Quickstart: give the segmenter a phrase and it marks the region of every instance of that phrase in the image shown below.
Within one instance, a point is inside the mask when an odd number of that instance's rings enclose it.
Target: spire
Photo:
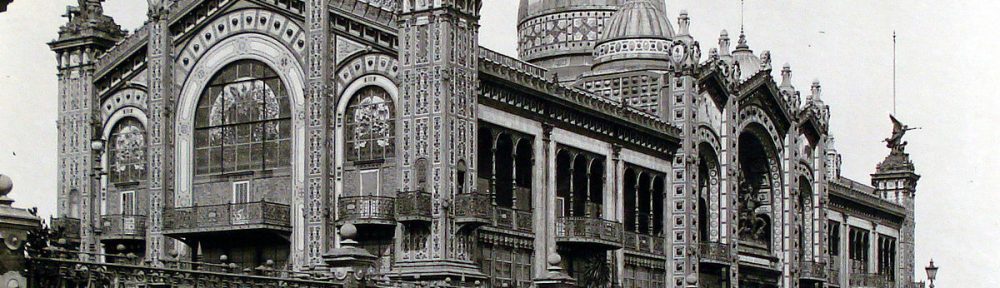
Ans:
[[[747,43],[746,36],[746,35],[741,27],[740,37],[739,35],[738,44],[736,47],[736,50],[745,50],[743,49],[749,50],[749,47]]]

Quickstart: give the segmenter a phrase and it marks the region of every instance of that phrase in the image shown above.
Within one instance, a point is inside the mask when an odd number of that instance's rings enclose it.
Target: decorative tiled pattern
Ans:
[[[593,10],[589,11],[576,11],[548,14],[523,21],[518,27],[519,41],[519,53],[522,59],[530,60],[557,54],[576,53],[588,54],[592,51],[607,19],[613,15],[614,10]]]

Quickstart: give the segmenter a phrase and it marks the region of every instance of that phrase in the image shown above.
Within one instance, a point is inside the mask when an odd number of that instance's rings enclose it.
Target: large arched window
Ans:
[[[388,93],[383,88],[376,86],[368,86],[359,90],[352,99],[344,115],[346,148],[344,152],[348,161],[380,161],[390,158],[394,155],[395,131],[394,116],[394,104]]]
[[[125,118],[117,123],[113,128],[110,135],[108,148],[109,156],[108,160],[110,180],[113,183],[120,183],[137,182],[144,179],[146,163],[145,159],[146,151],[145,132],[141,123],[136,118]]]
[[[288,91],[276,73],[263,63],[252,60],[242,60],[230,64],[217,73],[202,93],[196,113],[195,142],[196,164],[195,170],[198,175],[281,168],[290,166],[291,119]]]

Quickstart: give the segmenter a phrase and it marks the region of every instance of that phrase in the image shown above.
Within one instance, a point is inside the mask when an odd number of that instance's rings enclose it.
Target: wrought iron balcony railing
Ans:
[[[462,224],[476,224],[483,225],[490,224],[493,220],[494,210],[491,202],[491,198],[489,194],[475,193],[463,193],[455,196],[454,206],[455,218],[455,222]]]
[[[828,273],[827,264],[823,263],[808,261],[804,261],[800,263],[800,278],[805,279],[817,281],[828,281]]]
[[[645,234],[626,231],[624,239],[624,248],[629,251],[651,254],[661,256],[665,255],[664,250],[664,239],[661,237]]]
[[[101,240],[144,240],[146,233],[146,216],[142,215],[122,215],[105,215],[101,217]]]
[[[850,287],[870,287],[875,288],[890,287],[894,287],[894,282],[892,278],[887,275],[874,274],[860,273],[854,273],[849,276],[849,283]]]
[[[495,207],[494,220],[493,225],[498,228],[521,232],[525,232],[529,233],[533,231],[533,226],[532,211],[525,211],[502,207]]]
[[[704,263],[709,263],[725,265],[731,265],[733,261],[731,254],[731,248],[730,244],[714,242],[702,242],[698,244],[699,249],[700,261]]]
[[[612,250],[622,248],[623,242],[623,224],[619,222],[597,218],[581,217],[563,217],[556,219],[556,242],[565,244],[591,246],[597,248],[603,248]]]
[[[163,218],[164,234],[179,234],[263,229],[284,232],[291,232],[290,211],[289,205],[261,201],[257,202],[213,205],[174,208],[164,210]]]
[[[395,219],[395,198],[391,197],[366,195],[367,196],[344,196],[339,198],[338,205],[338,218],[340,223],[351,223],[357,225],[380,225],[393,226],[396,224]]]
[[[430,222],[432,219],[432,201],[430,193],[422,191],[406,191],[397,193],[397,200],[395,201],[396,219],[401,222]]]

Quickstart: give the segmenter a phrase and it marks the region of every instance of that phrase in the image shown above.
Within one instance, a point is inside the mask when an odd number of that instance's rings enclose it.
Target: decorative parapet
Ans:
[[[623,224],[619,222],[597,218],[583,217],[564,217],[556,219],[556,241],[560,243],[580,245],[588,246],[592,245],[604,248],[617,249],[622,248],[623,242]]]
[[[237,230],[268,229],[286,232],[291,232],[291,223],[290,219],[291,211],[288,205],[262,201],[258,202],[201,206],[170,208],[164,210],[163,217],[163,228],[166,234],[177,234],[207,232],[216,232]]]
[[[338,205],[338,222],[343,223],[351,223],[357,225],[395,225],[395,198],[383,196],[344,196],[339,198]]]
[[[624,243],[623,248],[627,251],[629,251],[650,254],[660,256],[665,256],[664,240],[663,237],[659,237],[651,235],[626,231],[624,235]]]
[[[905,208],[896,203],[882,199],[874,194],[874,188],[843,178],[839,179],[830,181],[829,190],[831,196],[838,196],[845,199],[850,200],[869,207],[878,208],[883,211],[891,212],[902,218],[905,214]]]
[[[702,262],[726,265],[732,265],[731,247],[728,244],[715,242],[702,242],[698,244],[700,260]]]
[[[95,60],[95,78],[100,78],[114,67],[118,63],[125,60],[130,55],[146,46],[147,41],[151,25],[148,21],[134,32],[130,34],[110,48],[102,55]]]
[[[126,239],[143,240],[146,234],[146,221],[147,217],[144,215],[103,215],[101,218],[101,239]]]
[[[334,288],[345,287],[339,281],[302,279],[287,277],[260,276],[245,272],[242,274],[156,267],[125,264],[88,262],[63,259],[35,258],[30,259],[28,272],[33,285],[26,287],[57,287],[68,284],[77,284],[81,286],[98,287],[141,287],[146,284],[153,283],[165,284],[163,287],[277,287],[300,288]]]
[[[654,116],[635,108],[607,98],[598,96],[579,88],[564,86],[554,79],[555,75],[549,75],[545,69],[520,60],[491,50],[480,46],[479,53],[480,71],[489,73],[504,79],[515,82],[571,103],[596,110],[607,115],[662,133],[666,133],[677,138],[681,129]]]
[[[406,191],[397,193],[396,210],[396,219],[400,222],[430,222],[432,219],[432,202],[430,193],[422,191]]]
[[[463,193],[455,196],[454,206],[455,220],[457,223],[472,224],[481,224],[483,225],[492,223],[494,212],[490,195],[479,193]]]

